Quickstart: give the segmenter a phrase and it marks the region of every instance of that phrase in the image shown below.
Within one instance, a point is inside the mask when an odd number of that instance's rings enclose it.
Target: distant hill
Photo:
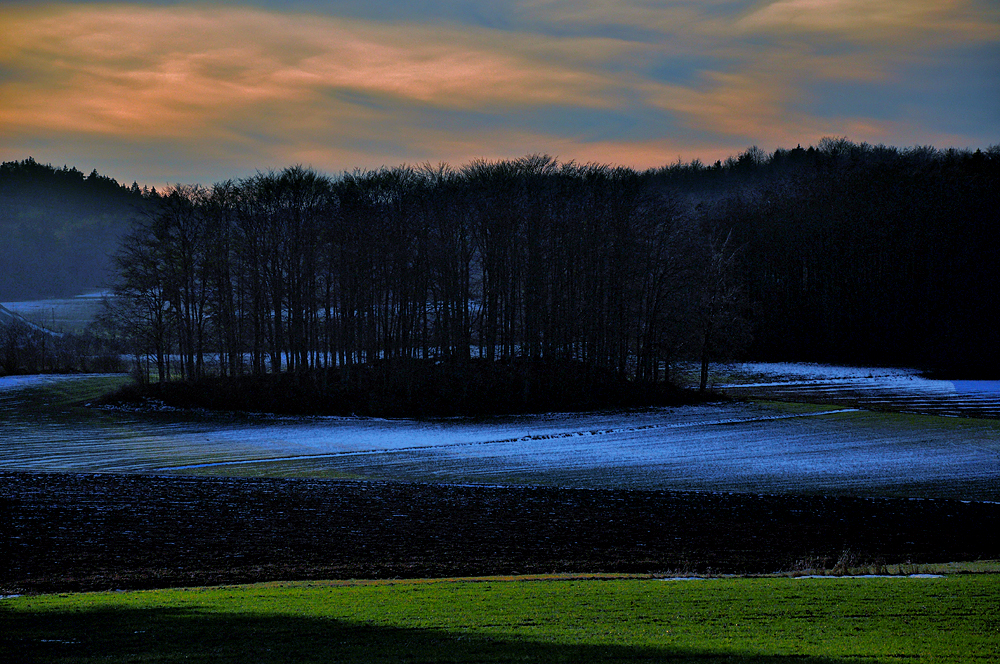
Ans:
[[[26,160],[0,163],[0,301],[32,300],[76,295],[82,288],[98,286],[107,282],[113,253],[120,237],[128,229],[130,220],[141,212],[156,191],[141,190],[135,182],[130,188],[94,171],[86,176],[78,169],[40,164],[30,157]]]
[[[23,325],[32,330],[42,332],[52,336],[64,336],[60,333],[51,331],[28,320],[19,314],[11,311],[0,304],[0,326],[7,325]]]

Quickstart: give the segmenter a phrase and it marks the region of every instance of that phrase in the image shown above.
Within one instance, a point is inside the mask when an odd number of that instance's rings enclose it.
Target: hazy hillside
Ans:
[[[132,217],[140,213],[149,196],[136,186],[127,187],[94,171],[86,176],[78,169],[40,164],[29,158],[19,162],[5,162],[0,167],[0,301],[30,300],[75,295],[82,289],[101,286],[108,281],[111,255]]]

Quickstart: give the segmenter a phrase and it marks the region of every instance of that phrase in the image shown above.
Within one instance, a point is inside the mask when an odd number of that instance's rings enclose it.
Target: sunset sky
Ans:
[[[0,161],[32,157],[41,162],[96,170],[127,183],[214,182],[299,163],[328,173],[426,162],[462,165],[475,158],[500,159],[541,152],[568,161],[620,164],[640,169],[679,161],[724,159],[755,144],[767,151],[817,143],[824,135],[898,146],[985,147],[1000,143],[1000,6],[996,0],[677,0],[381,0],[325,2],[0,2]]]

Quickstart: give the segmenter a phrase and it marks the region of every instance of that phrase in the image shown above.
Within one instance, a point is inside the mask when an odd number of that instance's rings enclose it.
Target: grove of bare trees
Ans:
[[[984,374],[1000,371],[998,286],[1000,147],[981,151],[889,148],[826,138],[818,146],[766,153],[756,148],[713,166],[694,161],[639,173],[626,168],[560,162],[544,156],[450,167],[401,167],[329,177],[299,166],[206,187],[178,185],[156,195],[115,256],[119,273],[108,318],[119,322],[148,381],[223,376],[307,375],[389,362],[524,364],[570,362],[647,386],[667,382],[680,361],[699,368],[703,390],[711,361],[739,355],[754,359],[905,365],[951,373]]]
[[[335,180],[299,166],[210,187],[174,186],[161,193],[160,204],[132,228],[116,257],[119,275],[108,315],[132,333],[131,345],[151,378],[199,378],[209,371],[227,375],[307,372],[332,366],[349,367],[378,360],[409,359],[452,361],[570,360],[648,382],[666,380],[670,363],[690,352],[706,358],[723,348],[713,339],[733,327],[739,290],[732,287],[734,250],[690,201],[665,190],[650,189],[632,170],[558,163],[551,158],[534,156],[514,161],[476,162],[462,169],[405,167],[347,174]]]

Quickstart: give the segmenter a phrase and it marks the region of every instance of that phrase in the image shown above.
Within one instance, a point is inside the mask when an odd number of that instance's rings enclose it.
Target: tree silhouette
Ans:
[[[712,362],[742,356],[765,359],[904,364],[949,371],[1000,370],[995,333],[1000,312],[988,303],[996,287],[1000,151],[904,150],[829,139],[814,147],[764,153],[759,147],[709,167],[695,161],[640,173],[624,168],[566,163],[539,154],[512,161],[475,161],[456,171],[445,165],[358,171],[331,178],[298,166],[204,188],[175,186],[155,198],[156,208],[135,226],[119,254],[119,297],[127,300],[145,352],[154,353],[160,378],[171,376],[170,353],[180,353],[179,376],[195,379],[205,374],[208,358],[219,357],[219,372],[232,376],[289,373],[305,376],[336,369],[340,385],[352,384],[378,363],[437,362],[503,364],[529,377],[515,389],[529,401],[538,392],[544,365],[574,364],[644,385],[668,380],[676,362],[696,362],[704,391]]]

